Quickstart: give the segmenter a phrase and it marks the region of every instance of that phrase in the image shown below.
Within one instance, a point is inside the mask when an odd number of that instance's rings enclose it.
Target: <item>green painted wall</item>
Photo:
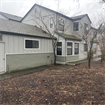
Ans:
[[[74,61],[79,60],[79,55],[75,55],[73,56],[67,56],[66,58],[66,62]]]
[[[10,73],[12,71],[21,70],[25,69],[32,68],[40,66],[49,64],[53,63],[54,60],[53,53],[42,53],[38,54],[39,53],[35,54],[20,54],[6,55],[6,68],[7,72],[9,67]]]
[[[68,62],[72,61],[79,60],[79,55],[76,55],[72,56],[56,56],[56,61],[61,62]]]

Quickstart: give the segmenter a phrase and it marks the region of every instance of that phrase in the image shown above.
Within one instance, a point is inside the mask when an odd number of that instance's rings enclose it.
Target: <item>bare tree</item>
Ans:
[[[98,34],[98,38],[97,39],[99,43],[101,54],[101,63],[104,59],[105,61],[105,24],[103,24]]]
[[[92,52],[93,48],[94,40],[95,39],[97,34],[99,31],[102,24],[101,24],[97,30],[92,31],[92,28],[87,26],[88,27],[86,27],[80,23],[81,28],[82,32],[82,34],[80,34],[76,33],[79,38],[81,38],[81,40],[85,42],[86,46],[87,56],[88,62],[88,66],[90,69],[92,56],[93,55]]]
[[[33,20],[39,28],[41,28],[43,32],[48,33],[48,34],[51,38],[52,39],[52,43],[54,55],[54,66],[56,63],[56,51],[57,43],[59,39],[59,35],[55,41],[55,35],[57,31],[58,33],[59,29],[59,25],[62,24],[65,26],[66,22],[67,24],[67,19],[65,17],[65,21],[61,20],[63,19],[58,17],[62,17],[64,16],[61,14],[59,14],[59,16],[56,15],[56,13],[52,13],[46,10],[47,9],[43,10],[43,8],[39,7],[41,8],[36,9],[39,11],[37,13],[35,9],[35,13],[32,15],[33,19]],[[66,30],[70,27],[70,23],[68,26],[66,24],[66,27],[60,27],[63,28]],[[50,23],[49,21],[50,19]],[[62,31],[64,31],[63,29]]]

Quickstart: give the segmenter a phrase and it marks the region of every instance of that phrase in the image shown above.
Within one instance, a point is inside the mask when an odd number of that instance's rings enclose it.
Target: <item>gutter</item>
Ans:
[[[13,35],[17,36],[16,35],[20,36],[33,37],[42,38],[47,39],[51,39],[53,38],[41,36],[37,35],[33,35],[20,33],[10,32],[4,31],[0,31],[1,34],[6,34]],[[54,40],[57,40],[57,38],[54,38]]]

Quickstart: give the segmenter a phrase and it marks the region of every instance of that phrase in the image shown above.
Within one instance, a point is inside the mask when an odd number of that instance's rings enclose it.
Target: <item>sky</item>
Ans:
[[[74,16],[84,14],[88,14],[91,20],[94,21],[94,18],[99,12],[100,14],[105,6],[98,2],[100,0],[79,0],[79,3],[78,1],[77,3],[78,0],[60,0],[60,2],[58,3],[59,0],[4,0],[0,0],[0,11],[15,15],[23,17],[31,8],[35,3],[40,4],[53,10],[57,11],[61,11],[65,12],[67,16]]]

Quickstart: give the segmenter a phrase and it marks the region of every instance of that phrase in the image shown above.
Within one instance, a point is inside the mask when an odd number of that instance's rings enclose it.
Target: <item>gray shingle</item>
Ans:
[[[44,32],[44,31],[37,27],[30,25],[29,25],[22,23],[8,20],[0,19],[0,31],[11,32],[15,33],[26,34],[36,36],[49,37],[50,37],[50,35]]]
[[[10,20],[19,21],[23,18],[21,17],[17,16],[6,13],[2,12],[0,12],[0,14],[9,19]]]

